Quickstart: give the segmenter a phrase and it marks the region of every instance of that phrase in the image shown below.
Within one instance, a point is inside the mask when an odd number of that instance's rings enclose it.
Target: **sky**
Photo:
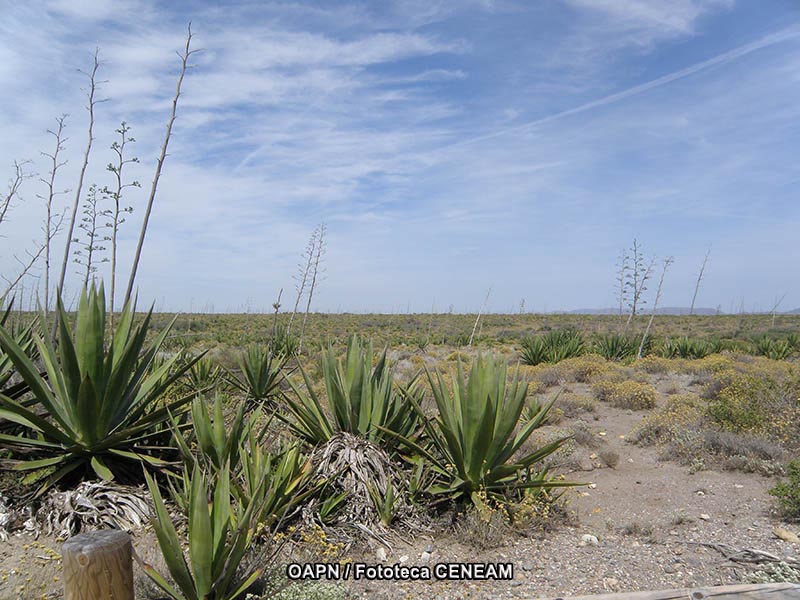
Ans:
[[[800,201],[800,1],[787,0],[471,0],[164,2],[139,0],[0,2],[0,184],[12,176],[14,160],[26,160],[30,175],[0,229],[0,275],[12,279],[20,257],[41,243],[46,179],[56,117],[66,113],[65,166],[58,171],[56,204],[60,212],[73,202],[87,137],[86,78],[96,48],[101,61],[93,146],[84,184],[112,185],[110,147],[121,120],[131,126],[131,154],[141,161],[125,168],[143,187],[127,189],[123,202],[135,208],[120,230],[119,279],[127,278],[174,93],[189,21],[195,50],[182,92],[136,281],[140,300],[174,311],[268,311],[282,288],[283,311],[295,304],[297,264],[314,228],[326,223],[325,254],[311,309],[335,312],[475,312],[482,307],[497,312],[548,311],[616,306],[615,273],[619,252],[636,240],[657,266],[647,294],[651,306],[663,259],[675,257],[664,279],[660,306],[689,306],[704,255],[711,250],[696,305],[730,311],[800,308]],[[82,282],[78,264],[70,264],[66,297],[74,297]],[[24,283],[26,296],[43,286],[41,265]],[[60,263],[66,239],[55,239],[53,263]],[[97,273],[108,281],[107,263]]]

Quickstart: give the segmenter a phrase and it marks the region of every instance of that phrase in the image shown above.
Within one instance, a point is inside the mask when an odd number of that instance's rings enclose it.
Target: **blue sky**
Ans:
[[[324,221],[328,229],[325,271],[314,306],[325,311],[477,311],[490,287],[489,311],[515,311],[523,297],[529,311],[614,306],[615,259],[636,236],[649,256],[676,257],[664,283],[662,306],[688,306],[704,253],[712,251],[697,304],[729,311],[769,309],[779,297],[785,310],[800,306],[798,226],[800,222],[800,4],[792,0],[499,0],[360,2],[179,2],[54,0],[46,2],[4,2],[0,28],[0,163],[7,178],[14,159],[32,159],[31,171],[47,173],[40,152],[53,150],[46,130],[67,112],[67,158],[59,186],[74,189],[86,136],[85,79],[76,69],[88,69],[95,46],[100,48],[102,95],[87,182],[109,184],[110,145],[120,120],[130,123],[141,163],[129,172],[144,184],[126,197],[136,210],[122,229],[121,273],[126,276],[171,101],[186,24],[191,19],[199,53],[187,78],[139,272],[140,297],[172,310],[267,310],[282,287],[285,307],[293,303],[295,266],[314,227]],[[0,232],[0,274],[14,274],[15,258],[41,238],[43,185],[32,177]],[[73,274],[68,286],[75,292],[81,278]]]

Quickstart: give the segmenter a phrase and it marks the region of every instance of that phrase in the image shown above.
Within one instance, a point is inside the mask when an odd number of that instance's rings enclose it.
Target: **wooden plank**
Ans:
[[[132,562],[132,544],[130,536],[125,532],[117,530],[104,530],[79,535],[69,539],[64,543],[62,548],[65,600],[134,600]]]
[[[684,600],[702,600],[706,598],[713,598],[717,600],[800,600],[800,584],[788,583],[774,583],[770,584],[751,584],[652,591],[561,597],[555,598],[555,600]]]

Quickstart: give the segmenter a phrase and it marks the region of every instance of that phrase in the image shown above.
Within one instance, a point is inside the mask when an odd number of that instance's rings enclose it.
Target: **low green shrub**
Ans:
[[[795,520],[800,519],[800,459],[796,459],[789,463],[786,468],[786,478],[780,482],[768,492],[775,497],[782,513],[787,518]]]

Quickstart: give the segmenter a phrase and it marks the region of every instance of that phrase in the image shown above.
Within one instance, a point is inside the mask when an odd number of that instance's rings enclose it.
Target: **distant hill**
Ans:
[[[800,314],[800,308],[795,308],[797,309],[794,309],[783,314]]]
[[[619,313],[618,308],[602,308],[598,309],[578,309],[567,312],[570,314],[605,315],[614,315]],[[689,315],[690,307],[663,307],[656,310],[656,315]],[[694,309],[694,314],[699,315],[710,315],[725,314],[720,312],[718,313],[717,309],[700,307]],[[651,310],[644,306],[640,314],[649,314]]]

